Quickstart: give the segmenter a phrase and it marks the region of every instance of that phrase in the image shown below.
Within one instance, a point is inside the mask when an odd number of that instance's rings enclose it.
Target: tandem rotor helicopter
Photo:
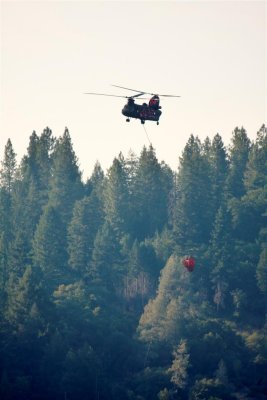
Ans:
[[[145,121],[156,121],[159,125],[159,119],[162,113],[160,104],[160,100],[159,96],[166,97],[181,97],[174,95],[160,95],[143,91],[137,90],[115,85],[110,85],[112,86],[131,91],[138,93],[132,96],[123,96],[110,94],[96,93],[84,93],[84,94],[105,96],[118,97],[123,98],[127,98],[128,100],[122,110],[122,114],[127,117],[125,121],[130,122],[130,118],[140,119],[141,124],[145,124]],[[148,103],[138,104],[134,103],[136,98],[145,99],[139,96],[149,95],[153,96],[151,97]]]

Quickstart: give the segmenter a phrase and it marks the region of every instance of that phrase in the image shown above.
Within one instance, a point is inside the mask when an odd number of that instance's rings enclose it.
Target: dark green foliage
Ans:
[[[4,158],[1,163],[0,174],[0,291],[3,295],[3,293],[7,279],[8,271],[7,273],[8,251],[10,242],[13,238],[12,225],[12,191],[14,190],[16,171],[16,155],[13,149],[10,139],[9,138],[5,148],[4,154]],[[0,305],[3,298],[1,294],[0,299]]]
[[[245,192],[244,179],[247,162],[248,160],[251,143],[243,126],[241,129],[235,128],[232,138],[232,142],[229,153],[229,162],[230,160],[229,173],[227,179],[227,191],[231,197],[240,198]]]
[[[126,232],[128,223],[129,213],[129,208],[130,200],[128,187],[127,176],[125,165],[123,157],[115,158],[111,167],[108,171],[107,178],[105,184],[103,195],[104,201],[104,205],[105,219],[110,225],[114,231],[114,234],[119,238],[122,234]]]
[[[262,250],[257,268],[257,279],[258,285],[261,291],[265,294],[265,296],[267,301],[267,246],[264,246],[263,250]]]
[[[195,243],[208,242],[213,221],[214,215],[214,207],[211,187],[212,183],[211,178],[211,168],[209,164],[209,160],[202,151],[202,147],[199,139],[191,135],[187,143],[180,159],[180,163],[178,179],[178,187],[177,204],[174,219],[174,231],[177,243],[185,245],[186,242],[190,247],[190,244]]]
[[[117,284],[118,275],[121,269],[122,257],[120,244],[117,238],[116,233],[117,233],[109,223],[105,222],[103,226],[98,230],[94,243],[92,255],[92,259],[90,265],[90,274],[95,281],[100,282],[105,288],[109,288],[110,290],[114,290],[114,285]]]
[[[11,274],[8,287],[8,294],[6,312],[6,318],[17,334],[24,334],[26,330],[32,335],[34,332],[40,334],[45,329],[44,320],[44,313],[50,306],[50,305],[44,291],[41,282],[40,284],[41,273],[38,269],[28,266],[23,275],[18,281],[15,276]]]
[[[223,193],[224,193],[225,185],[226,180],[228,171],[228,163],[226,150],[223,143],[221,136],[218,134],[216,134],[212,141],[211,146],[209,153],[209,162],[211,166],[211,179],[212,203],[213,208],[214,206],[213,217],[214,217],[224,198]]]
[[[81,400],[94,399],[96,387],[97,373],[97,360],[93,350],[90,345],[85,344],[82,347],[76,350],[72,349],[69,350],[64,361],[64,373],[62,379],[62,392],[67,393],[70,398],[74,400]]]
[[[47,127],[39,137],[34,131],[31,136],[27,155],[23,157],[20,168],[20,172],[22,177],[22,182],[16,186],[16,191],[14,194],[15,211],[16,223],[23,225],[27,237],[31,240],[32,238],[40,217],[42,213],[42,209],[47,202],[48,198],[48,189],[49,181],[51,177],[52,153],[54,149],[54,144],[55,140],[52,135],[52,131]]]
[[[39,137],[34,131],[30,138],[30,143],[28,149],[28,154],[23,158],[21,167],[23,176],[25,180],[25,185],[26,183],[29,187],[32,182],[38,189],[38,196],[44,203],[47,198],[47,189],[49,180],[51,175],[51,171],[52,159],[51,157],[54,150],[55,139],[52,135],[52,131],[47,127]],[[42,196],[44,197],[42,200]]]
[[[103,222],[103,214],[102,205],[98,196],[95,190],[93,190],[88,198],[86,197],[76,202],[73,211],[73,215],[68,230],[68,241],[69,263],[71,267],[82,275],[87,274],[93,251],[96,235]]]
[[[197,136],[190,136],[180,159],[179,170],[175,173],[163,162],[158,161],[153,147],[144,147],[139,157],[132,153],[126,158],[120,153],[105,174],[97,162],[90,178],[83,184],[68,130],[56,140],[48,127],[39,136],[33,131],[27,152],[18,168],[11,142],[7,141],[0,172],[0,398],[4,400],[154,400],[224,400],[256,398],[265,399],[267,391],[267,231],[266,226],[267,131],[263,124],[254,142],[250,142],[244,128],[234,130],[231,147],[227,151],[219,134],[201,143]],[[194,272],[189,272],[181,261],[187,255],[192,255],[196,262]]]
[[[12,238],[11,219],[11,207],[10,198],[8,194],[4,189],[0,188],[0,285],[1,291],[3,291],[7,280],[7,266],[8,254],[9,244]]]
[[[229,298],[229,291],[228,280],[230,275],[233,280],[232,274],[234,261],[232,257],[234,252],[230,238],[231,236],[231,221],[229,213],[224,207],[219,207],[215,220],[214,227],[211,235],[211,239],[209,249],[209,253],[211,268],[211,275],[212,287],[214,291],[214,295],[213,300],[218,310],[226,307],[227,296]]]
[[[92,192],[92,191],[96,192],[96,193],[99,198],[99,200],[102,200],[102,196],[104,180],[104,173],[98,161],[95,165],[93,172],[90,178],[86,183],[85,188],[85,193],[88,197]]]
[[[16,170],[16,155],[13,149],[13,147],[10,139],[9,138],[5,147],[4,156],[4,158],[2,162],[1,161],[0,178],[1,188],[4,189],[10,195],[12,190],[15,178]]]
[[[257,134],[256,142],[253,144],[249,155],[247,167],[245,174],[245,186],[247,190],[262,189],[266,185],[267,181],[267,162],[266,158],[267,152],[267,129],[264,124]]]
[[[161,231],[168,221],[168,206],[169,196],[172,185],[172,172],[164,163],[160,164],[156,158],[155,151],[151,145],[149,149],[143,148],[139,161],[133,186],[133,217],[134,219],[133,234],[135,238],[142,239],[153,236],[156,231]]]
[[[81,175],[77,163],[77,159],[73,150],[70,136],[67,127],[64,133],[65,134],[56,141],[52,157],[51,176],[50,180],[49,203],[58,209],[63,222],[64,223],[68,223],[71,218],[73,206],[76,200],[80,199],[83,194],[83,188],[81,180]]]
[[[53,289],[61,283],[64,283],[66,278],[67,258],[65,236],[65,230],[59,214],[55,208],[49,205],[45,209],[36,230],[34,237],[32,249],[33,253],[33,263],[41,269],[44,275],[46,284]]]
[[[233,217],[233,223],[236,234],[239,238],[252,242],[254,237],[258,237],[260,231],[266,227],[267,217],[265,214],[266,212],[267,191],[266,187],[267,181],[267,136],[264,124],[257,134],[256,142],[252,144],[251,149],[248,155],[247,167],[244,173],[243,179],[244,185],[244,193],[242,193],[242,197],[238,199],[231,199],[229,203]]]

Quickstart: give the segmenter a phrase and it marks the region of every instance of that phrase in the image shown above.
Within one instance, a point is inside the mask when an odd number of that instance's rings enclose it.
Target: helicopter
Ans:
[[[116,97],[126,98],[127,102],[124,106],[122,110],[122,114],[127,117],[126,120],[129,123],[131,118],[139,119],[143,125],[147,121],[155,121],[159,126],[159,119],[162,113],[160,104],[160,100],[159,96],[166,97],[181,97],[174,95],[160,95],[143,91],[128,88],[116,85],[111,85],[111,86],[131,91],[138,93],[131,96],[123,96],[110,94],[96,93],[83,93],[85,94]],[[140,99],[146,99],[142,97],[139,97],[145,95],[151,95],[152,97],[150,98],[148,103],[138,104],[135,103],[135,99],[139,98]]]

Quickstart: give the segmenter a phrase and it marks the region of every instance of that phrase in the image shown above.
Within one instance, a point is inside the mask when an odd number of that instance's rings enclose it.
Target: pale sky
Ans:
[[[84,92],[100,92],[126,96],[134,93],[109,86],[115,84],[148,92],[181,95],[178,99],[161,99],[162,113],[159,126],[152,122],[145,122],[146,131],[160,161],[164,160],[173,170],[177,169],[180,155],[191,133],[199,136],[202,141],[206,136],[213,137],[218,131],[227,147],[234,128],[244,126],[252,140],[263,123],[267,124],[267,29],[267,5],[265,1],[119,1],[1,1],[1,102],[0,157],[2,161],[5,143],[10,138],[19,160],[26,153],[30,135],[35,130],[39,136],[47,125],[56,137],[63,134],[65,127],[68,127],[84,178],[89,177],[97,159],[105,172],[120,151],[126,156],[132,149],[139,157],[142,146],[150,144],[140,120],[132,120],[128,124],[120,113],[125,101],[119,98],[83,95]]]

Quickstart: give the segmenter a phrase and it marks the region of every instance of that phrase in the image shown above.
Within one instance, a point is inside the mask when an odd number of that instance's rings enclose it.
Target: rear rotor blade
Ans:
[[[136,92],[139,92],[141,96],[142,95],[145,94],[152,95],[152,96],[156,95],[164,97],[180,97],[182,96],[174,95],[160,94],[147,92],[139,90],[132,89],[116,85],[111,85],[111,86],[120,88]],[[136,96],[138,95],[134,96],[132,97],[138,97]]]
[[[146,92],[138,90],[136,90],[120,86],[116,85],[111,85],[111,86],[120,88],[125,89],[130,91],[139,92],[141,95],[146,93]]]
[[[144,94],[146,93],[141,93],[137,94],[129,97],[134,98],[135,98],[143,95]]]
[[[157,96],[166,97],[180,97],[182,96],[174,95],[168,95],[160,94]]]
[[[167,97],[180,97],[182,96],[174,95],[161,94],[155,93],[143,92],[143,94],[146,94],[154,96]]]

